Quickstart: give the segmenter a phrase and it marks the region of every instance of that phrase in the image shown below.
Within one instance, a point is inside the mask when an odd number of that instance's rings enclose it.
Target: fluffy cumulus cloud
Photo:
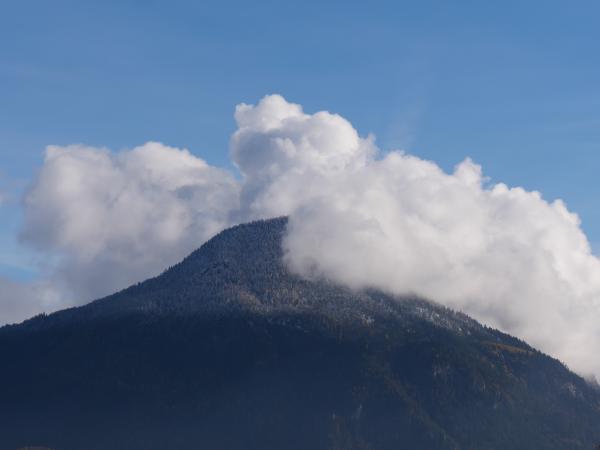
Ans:
[[[237,106],[235,116],[238,127],[231,140],[231,152],[233,161],[240,171],[243,178],[241,198],[242,208],[240,212],[243,219],[265,217],[290,214],[300,206],[320,197],[324,180],[346,173],[351,173],[365,166],[377,151],[371,138],[362,139],[349,122],[340,116],[326,112],[319,112],[312,115],[305,114],[300,106],[286,102],[280,95],[267,96],[256,106],[242,104]]]
[[[291,270],[308,277],[325,277],[355,288],[374,287],[397,295],[414,294],[432,299],[468,313],[481,321],[509,332],[558,357],[580,372],[600,374],[600,361],[595,357],[600,351],[600,260],[592,255],[588,241],[579,226],[579,219],[559,200],[549,203],[538,193],[499,184],[487,184],[478,165],[467,159],[450,174],[444,172],[435,163],[396,151],[380,157],[371,139],[362,139],[346,119],[324,112],[308,115],[298,106],[287,103],[280,97],[270,97],[255,106],[242,105],[235,111],[239,128],[232,138],[233,158],[247,181],[242,189],[243,201],[255,216],[290,215],[288,234],[284,243],[287,263]]]
[[[238,127],[231,140],[231,157],[239,172],[238,177],[209,165],[189,152],[154,143],[118,153],[83,146],[49,147],[45,163],[26,196],[23,240],[54,259],[45,282],[58,291],[80,303],[155,274],[187,254],[214,233],[234,223],[257,218],[287,215],[291,218],[284,244],[286,262],[291,270],[308,277],[325,277],[358,289],[372,286],[397,295],[417,294],[466,312],[486,323],[516,335],[564,361],[580,373],[600,375],[600,325],[600,261],[591,252],[588,242],[579,225],[579,219],[559,200],[547,202],[539,193],[486,181],[479,166],[467,159],[447,174],[434,163],[397,151],[381,155],[371,137],[361,137],[347,120],[329,112],[305,113],[301,107],[273,94],[254,105],[239,104],[234,114]]]
[[[592,255],[587,241],[580,229],[578,217],[569,212],[561,201],[546,203],[538,193],[499,184],[486,187],[482,180],[480,168],[468,160],[460,164],[452,174],[446,174],[433,163],[398,153],[391,153],[382,160],[370,162],[359,174],[340,181],[318,201],[297,210],[291,216],[290,228],[285,244],[287,260],[292,269],[307,276],[326,277],[356,288],[374,287],[396,294],[416,294],[466,312],[479,320],[525,339],[534,345],[558,357],[580,372],[600,374],[600,363],[595,356],[600,352],[600,261]]]
[[[50,276],[63,291],[65,298],[83,302],[108,294],[127,285],[158,273],[166,267],[177,262],[193,249],[229,223],[229,212],[237,207],[239,187],[230,173],[210,166],[187,151],[151,142],[131,150],[115,153],[102,149],[82,146],[48,147],[43,167],[24,200],[24,226],[21,239],[39,250],[53,255],[56,260]]]

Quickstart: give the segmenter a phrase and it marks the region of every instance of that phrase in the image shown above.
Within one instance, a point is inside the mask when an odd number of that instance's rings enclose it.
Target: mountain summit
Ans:
[[[481,325],[465,315],[418,298],[397,298],[375,290],[356,292],[324,280],[306,280],[289,273],[282,261],[281,241],[285,232],[286,218],[244,224],[222,232],[182,261],[159,276],[95,302],[0,329],[0,449],[41,445],[59,450],[132,449],[365,449],[476,449],[480,450],[543,449],[592,449],[600,440],[600,393],[558,362],[513,337]]]

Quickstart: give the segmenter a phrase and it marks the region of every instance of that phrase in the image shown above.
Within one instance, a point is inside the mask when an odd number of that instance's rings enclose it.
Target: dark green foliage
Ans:
[[[391,297],[376,291],[352,292],[328,282],[302,280],[287,273],[281,262],[281,242],[285,218],[239,226],[223,233],[160,276],[86,306],[32,319],[25,323],[0,329],[0,450],[39,444],[62,450],[201,449],[313,450],[324,449],[475,449],[479,450],[544,449],[592,449],[600,440],[600,393],[559,363],[514,338],[482,326],[466,316],[419,299]]]

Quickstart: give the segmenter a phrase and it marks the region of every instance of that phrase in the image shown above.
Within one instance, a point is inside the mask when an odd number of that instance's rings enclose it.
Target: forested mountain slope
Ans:
[[[515,338],[483,326],[464,315],[418,298],[394,298],[378,291],[354,292],[327,282],[303,280],[287,272],[281,260],[281,241],[287,221],[282,218],[237,226],[223,232],[161,275],[96,302],[0,329],[0,449],[14,449],[28,445],[42,445],[60,450],[103,449],[332,449],[499,449],[592,449],[600,440],[600,393],[558,362]]]

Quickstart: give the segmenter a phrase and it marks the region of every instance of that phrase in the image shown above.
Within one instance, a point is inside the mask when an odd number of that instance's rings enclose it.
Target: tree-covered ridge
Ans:
[[[242,225],[222,232],[180,263],[157,277],[90,304],[0,329],[0,357],[7,363],[0,373],[0,448],[16,448],[34,444],[63,449],[177,449],[181,448],[234,449],[555,449],[591,449],[600,439],[600,394],[558,362],[514,338],[481,325],[466,316],[421,299],[392,297],[377,291],[353,292],[323,280],[304,280],[288,273],[281,261],[281,241],[287,221],[283,218]]]

